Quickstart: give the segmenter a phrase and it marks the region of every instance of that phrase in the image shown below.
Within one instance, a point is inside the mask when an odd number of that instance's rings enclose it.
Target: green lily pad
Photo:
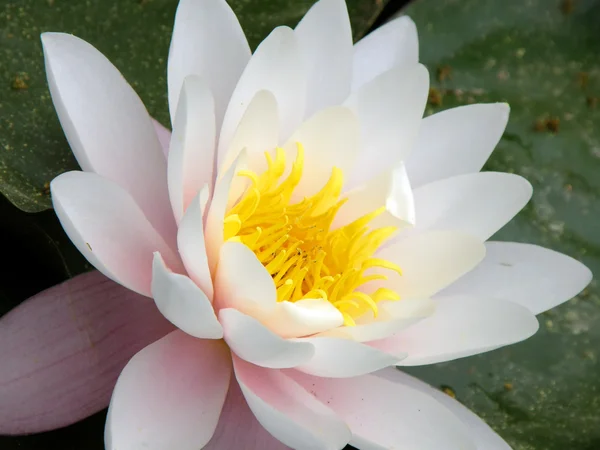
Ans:
[[[518,173],[531,181],[534,187],[533,199],[523,212],[497,235],[494,239],[536,243],[568,254],[586,263],[595,273],[600,273],[600,39],[598,24],[600,0],[553,1],[549,0],[419,0],[404,11],[417,22],[420,38],[421,59],[431,71],[432,88],[428,113],[468,103],[506,101],[512,106],[508,129],[485,169]],[[407,370],[438,387],[449,386],[459,400],[482,417],[517,450],[593,450],[600,447],[600,289],[594,281],[579,297],[538,317],[542,327],[537,335],[523,343],[483,355],[449,363]]]
[[[9,0],[0,5],[0,114],[0,192],[18,207],[28,212],[37,212],[51,207],[48,184],[58,174],[78,167],[69,149],[54,111],[46,82],[39,34],[45,31],[60,31],[74,34],[90,42],[106,55],[122,72],[142,98],[150,113],[165,124],[169,123],[166,95],[166,61],[177,0],[91,0],[87,1],[57,0]],[[230,4],[238,15],[253,47],[276,26],[282,24],[295,25],[312,4],[314,0],[230,0]],[[349,0],[348,4],[356,39],[370,27],[388,0]]]

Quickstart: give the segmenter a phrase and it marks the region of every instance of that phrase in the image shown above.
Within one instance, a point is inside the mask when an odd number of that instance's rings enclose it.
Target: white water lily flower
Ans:
[[[537,331],[536,314],[576,295],[590,281],[590,270],[567,256],[528,244],[485,242],[527,203],[532,186],[518,175],[479,171],[507,126],[507,104],[468,105],[422,119],[429,86],[428,72],[418,61],[416,28],[409,18],[396,19],[353,46],[347,10],[343,0],[319,0],[295,29],[277,27],[252,54],[240,26],[225,0],[182,0],[178,9],[168,63],[169,103],[173,127],[168,148],[164,148],[140,99],[108,60],[90,45],[73,36],[52,33],[42,35],[51,95],[68,140],[84,172],[64,173],[51,183],[54,207],[70,239],[98,270],[131,290],[153,298],[162,314],[179,329],[141,351],[130,361],[117,382],[107,418],[106,447],[111,450],[219,448],[220,433],[241,425],[225,404],[241,401],[240,391],[257,420],[280,444],[253,428],[240,448],[340,449],[349,443],[361,449],[499,449],[508,447],[491,430],[459,405],[398,372],[375,372],[390,366],[428,364],[483,352],[525,339]]]

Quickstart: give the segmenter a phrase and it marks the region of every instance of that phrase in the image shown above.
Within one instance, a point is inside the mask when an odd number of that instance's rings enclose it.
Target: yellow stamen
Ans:
[[[381,269],[401,274],[401,270],[396,264],[373,256],[381,245],[397,231],[394,226],[370,230],[369,223],[385,211],[385,207],[381,207],[340,228],[331,231],[333,220],[346,199],[340,198],[343,185],[343,172],[338,168],[333,168],[329,179],[318,193],[295,203],[291,203],[292,196],[301,179],[304,168],[304,148],[298,143],[297,156],[286,178],[282,180],[286,165],[285,152],[280,148],[276,149],[274,157],[266,152],[267,169],[260,175],[248,170],[239,171],[237,175],[247,178],[250,182],[243,196],[226,214],[224,225],[225,240],[243,243],[250,248],[272,276],[277,292],[277,301],[293,301],[320,298],[328,301],[341,312],[346,326],[354,326],[360,316],[370,311],[376,317],[378,313],[377,302],[401,299],[398,294],[387,288],[379,288],[368,294],[365,284],[374,280],[386,280],[387,276],[376,272]]]

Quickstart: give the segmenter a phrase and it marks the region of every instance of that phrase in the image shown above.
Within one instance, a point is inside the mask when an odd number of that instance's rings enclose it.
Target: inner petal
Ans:
[[[370,228],[369,223],[385,211],[385,204],[349,223],[332,231],[332,224],[339,209],[347,200],[341,196],[344,179],[341,169],[334,167],[329,178],[318,193],[292,204],[292,196],[304,172],[304,150],[302,144],[298,143],[296,159],[287,171],[284,149],[277,148],[273,157],[270,152],[265,152],[267,167],[261,175],[249,170],[240,170],[237,175],[248,179],[249,183],[244,193],[226,214],[224,225],[224,241],[241,242],[251,249],[272,277],[277,291],[277,301],[297,302],[308,299],[322,299],[331,303],[342,315],[346,326],[355,325],[356,319],[371,312],[377,317],[379,301],[400,300],[398,294],[386,288],[380,288],[368,293],[364,285],[370,281],[386,279],[385,271],[401,273],[401,269],[391,262],[373,256],[379,247],[397,231],[397,227]]]

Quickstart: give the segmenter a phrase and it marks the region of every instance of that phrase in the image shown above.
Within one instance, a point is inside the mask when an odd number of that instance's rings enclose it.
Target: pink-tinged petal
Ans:
[[[297,367],[302,372],[321,377],[336,378],[343,378],[359,376],[396,364],[407,356],[397,352],[391,354],[350,339],[331,337],[312,337],[298,339],[298,341],[311,343],[314,347],[315,354],[310,361]]]
[[[155,119],[152,119],[152,121],[157,137],[162,148],[166,158],[168,156],[171,137],[171,131],[168,129]]]
[[[431,182],[452,176],[479,171],[487,160],[499,141],[505,129],[509,115],[509,105],[502,103],[480,104],[463,106],[443,111],[430,116],[424,119],[421,125],[418,139],[412,152],[407,160],[407,170],[413,187],[418,187]]]
[[[278,27],[258,46],[247,65],[232,95],[224,117],[218,144],[218,159],[219,165],[223,162],[235,131],[246,109],[257,92],[263,90],[268,90],[275,96],[279,109],[281,139],[286,139],[300,123],[304,114],[306,97],[306,77],[303,59],[294,32],[286,27]]]
[[[436,299],[436,310],[433,315],[390,338],[368,343],[374,347],[392,353],[409,354],[398,364],[408,366],[438,363],[485,352],[523,340],[535,334],[539,326],[536,317],[526,307],[510,302],[490,298],[462,296],[440,297]]]
[[[264,428],[276,438],[291,448],[300,449],[330,450],[343,448],[349,441],[351,437],[350,431],[346,424],[339,418],[331,410],[280,370],[260,368],[233,356],[235,375],[251,410]]]
[[[524,243],[504,242],[486,242],[486,258],[472,271],[440,293],[442,296],[463,294],[482,297],[491,297],[517,303],[527,308],[534,314],[539,314],[574,297],[588,285],[592,279],[592,274],[589,268],[573,258],[546,248]]]
[[[132,358],[119,377],[109,407],[105,432],[105,445],[107,450],[136,449],[161,450],[166,449],[197,450],[209,442],[216,428],[226,396],[231,374],[231,356],[223,341],[197,339],[177,330],[145,348]]]
[[[320,0],[312,6],[295,28],[295,33],[302,53],[306,61],[307,77],[307,100],[305,118],[317,111],[329,106],[341,104],[350,92],[353,58],[353,45],[352,32],[346,4],[344,0]]]
[[[447,178],[421,186],[414,191],[416,214],[416,227],[407,233],[416,233],[432,229],[464,232],[485,241],[512,219],[526,204],[531,197],[533,190],[531,184],[525,179],[515,174],[492,172],[476,172]]]
[[[395,242],[389,246],[377,252],[377,257],[391,261],[399,266],[402,270],[402,276],[391,274],[389,280],[380,283],[385,286],[395,291],[403,298],[427,298],[444,288],[474,268],[485,257],[485,247],[482,241],[469,235],[457,232],[447,231],[428,231]]]
[[[74,154],[83,170],[96,173],[115,182],[128,191],[152,224],[170,245],[174,244],[176,226],[170,210],[167,186],[167,171],[165,158],[151,119],[142,102],[120,73],[104,56],[88,43],[72,35],[57,33],[43,33],[42,38],[48,83],[56,111],[68,141]]]
[[[332,379],[309,376],[294,370],[286,370],[286,374],[310,392],[318,400],[325,403],[350,426],[352,437],[350,444],[362,450],[379,450],[400,448],[408,450],[476,450],[468,429],[452,412],[429,395],[399,381],[394,382],[373,374],[347,379]]]
[[[111,281],[95,270],[42,292],[28,300],[0,319],[0,434],[24,434],[40,432],[69,425],[103,409],[108,405],[117,377],[129,359],[142,348],[169,333],[174,328],[159,312],[153,302]]]
[[[335,106],[319,111],[302,124],[294,133],[283,147],[286,153],[287,160],[291,162],[296,159],[298,143],[302,144],[304,151],[304,173],[292,196],[292,202],[300,201],[304,198],[316,194],[323,186],[331,176],[333,167],[337,167],[343,174],[347,174],[353,166],[361,146],[360,133],[360,125],[357,115],[350,109],[343,106]]]
[[[419,52],[416,24],[408,17],[404,16],[391,21],[373,31],[358,42],[354,47],[353,70],[352,91],[356,90],[382,73],[396,66],[405,66],[417,64]]]
[[[190,75],[198,75],[205,79],[215,99],[215,111],[217,127],[219,127],[234,88],[251,55],[250,49],[243,31],[236,16],[224,0],[181,0],[178,5],[168,59],[168,79],[169,107],[173,121],[178,105],[179,98],[184,79]]]
[[[411,151],[418,136],[429,90],[429,75],[425,66],[418,64],[394,68],[380,75],[353,93],[344,104],[355,111],[360,121],[363,146],[357,160],[350,178],[352,186],[363,183],[404,161]]]
[[[195,75],[185,78],[174,122],[168,159],[168,181],[169,193],[172,209],[176,220],[178,224],[189,205],[204,185],[212,186],[216,132],[215,125],[215,113],[213,96],[209,88],[203,80]]]
[[[269,312],[274,310],[277,302],[277,295],[275,285],[272,278],[253,252],[244,244],[233,242],[227,242],[222,245],[220,255],[218,268],[215,280],[215,302],[218,308],[233,308],[250,315],[254,316],[260,312]]]
[[[150,297],[153,252],[159,251],[173,270],[180,272],[183,268],[178,256],[167,244],[148,221],[139,207],[128,193],[115,183],[96,174],[75,171],[62,174],[50,182],[54,209],[62,225],[70,239],[89,262],[105,275],[128,288]]]
[[[154,256],[152,286],[152,295],[160,312],[172,323],[178,328],[190,335],[198,338],[219,339],[223,337],[223,330],[216,316],[210,301],[204,292],[187,276],[171,272],[162,259],[161,255],[157,252]]]
[[[256,419],[249,407],[242,393],[238,383],[235,377],[231,377],[231,381],[223,409],[216,429],[212,439],[202,450],[229,450],[233,449],[254,450],[288,450],[289,448],[269,434],[261,424]]]
[[[448,409],[457,418],[461,421],[463,425],[468,431],[468,436],[476,446],[477,450],[511,450],[510,446],[499,436],[480,418],[452,397],[415,378],[410,376],[395,368],[388,368],[373,374],[376,376],[397,385],[401,385],[402,389],[411,388],[433,398]],[[396,386],[390,386],[390,391],[396,391]]]
[[[314,354],[314,346],[309,343],[283,339],[269,330],[257,320],[232,308],[226,308],[219,311],[219,319],[223,327],[224,337],[232,352],[242,359],[259,366],[274,369],[295,367],[310,360]]]
[[[204,186],[193,201],[191,202],[184,215],[179,226],[177,238],[179,253],[189,276],[200,288],[206,295],[212,302],[214,289],[211,274],[209,270],[207,253],[205,241],[203,219],[209,195],[208,187]]]

